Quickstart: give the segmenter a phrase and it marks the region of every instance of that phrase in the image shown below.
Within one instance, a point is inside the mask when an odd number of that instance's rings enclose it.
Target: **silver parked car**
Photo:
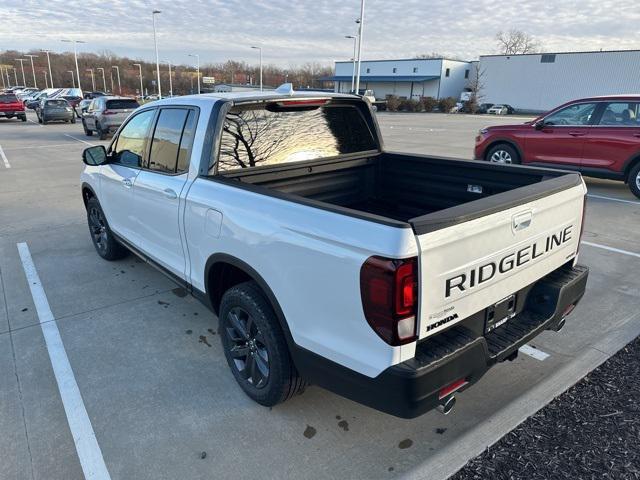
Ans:
[[[116,131],[129,115],[134,110],[139,107],[139,103],[133,98],[110,96],[103,96],[94,99],[82,115],[83,128],[86,135],[91,137],[95,131],[101,140],[106,139],[107,135]]]
[[[44,124],[53,121],[61,121],[75,123],[76,121],[75,113],[69,102],[67,100],[60,98],[50,99],[44,98],[36,108],[36,112],[39,123]]]

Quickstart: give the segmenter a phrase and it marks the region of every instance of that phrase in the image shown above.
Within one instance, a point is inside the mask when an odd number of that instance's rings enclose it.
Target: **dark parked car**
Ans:
[[[481,103],[478,108],[477,113],[482,114],[486,114],[490,108],[494,106],[494,104],[492,103]]]
[[[500,163],[518,163],[580,171],[583,175],[618,180],[626,182],[633,194],[640,198],[640,95],[626,95],[586,98],[569,102],[525,124],[492,126],[481,130],[476,138],[475,158]]]
[[[44,99],[36,109],[36,115],[37,113],[39,123],[46,124],[51,121],[61,121],[75,123],[76,121],[76,116],[74,111],[68,101],[62,98],[56,98],[54,99]]]
[[[85,92],[84,95],[84,99],[92,99],[103,96],[106,96],[106,93],[99,91],[93,91],[91,92]]]
[[[106,96],[94,99],[82,117],[83,128],[86,135],[91,136],[95,131],[101,140],[106,139],[107,135],[116,131],[131,113],[133,111],[139,107],[139,104],[135,99],[126,97]]]
[[[64,95],[58,98],[64,98],[71,106],[76,114],[77,117],[80,118],[80,113],[77,107],[83,99],[82,97],[78,96],[68,96]]]

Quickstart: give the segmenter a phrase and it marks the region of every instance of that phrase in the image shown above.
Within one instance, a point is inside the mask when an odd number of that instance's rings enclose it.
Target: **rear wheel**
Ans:
[[[76,122],[76,118],[75,115],[71,118],[70,122],[73,124],[77,123]]]
[[[86,136],[91,136],[93,135],[93,131],[87,128],[85,120],[83,118],[82,123],[83,129]]]
[[[87,201],[87,215],[89,228],[93,244],[97,252],[103,259],[111,261],[123,258],[128,255],[128,250],[118,242],[110,229],[105,216],[97,199],[94,196]]]
[[[284,334],[274,311],[261,289],[255,282],[245,282],[229,289],[222,297],[219,319],[221,339],[226,359],[236,380],[245,393],[256,402],[265,406],[272,406],[282,402],[303,391],[306,384],[299,375],[290,356]]]
[[[502,143],[494,146],[488,152],[486,156],[486,160],[493,163],[512,164],[519,164],[521,161],[520,157],[516,149],[512,146],[506,143]]]
[[[640,198],[640,162],[638,162],[631,170],[629,175],[628,180],[629,187],[631,191],[636,197]]]
[[[21,116],[20,118],[22,122],[26,122],[27,120],[26,116]]]
[[[103,130],[99,123],[96,122],[96,130],[98,134],[100,140],[106,140],[107,138],[108,132],[107,130]]]

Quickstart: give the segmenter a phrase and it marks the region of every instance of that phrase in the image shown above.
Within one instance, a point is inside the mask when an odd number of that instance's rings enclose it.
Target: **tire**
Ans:
[[[273,406],[303,392],[306,384],[299,375],[291,359],[284,334],[274,311],[261,289],[255,282],[245,282],[232,287],[224,293],[220,306],[219,327],[221,340],[227,362],[236,380],[242,389],[251,399],[264,406]]]
[[[107,139],[108,131],[103,130],[100,125],[96,121],[96,131],[98,135],[100,140],[105,140]]]
[[[45,125],[49,122],[46,119],[46,118],[43,114],[41,118],[41,122],[44,126]]]
[[[631,191],[636,197],[640,198],[640,160],[631,170],[629,174],[628,180],[628,184]]]
[[[77,117],[73,116],[70,121],[70,123],[75,124],[76,122],[76,118]]]
[[[86,136],[93,136],[93,131],[87,128],[86,124],[83,118],[82,123],[84,132]]]
[[[521,160],[520,156],[518,152],[514,147],[510,145],[505,143],[501,143],[494,146],[490,149],[486,155],[485,159],[490,162],[496,163],[509,164],[520,164]]]
[[[26,122],[27,120],[26,116],[24,116],[20,117],[20,118],[22,122]]]
[[[42,119],[38,114],[37,119],[38,117],[38,123],[40,124],[44,123],[42,121]]]
[[[129,253],[127,249],[118,242],[110,229],[105,216],[97,199],[93,197],[87,201],[87,217],[91,238],[95,248],[99,256],[106,260],[111,261],[117,260],[126,257]]]

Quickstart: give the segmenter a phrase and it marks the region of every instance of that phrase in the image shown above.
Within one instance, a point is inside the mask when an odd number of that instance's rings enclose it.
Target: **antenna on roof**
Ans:
[[[295,94],[294,93],[294,91],[292,83],[285,83],[281,85],[274,91],[278,94],[291,95]]]

